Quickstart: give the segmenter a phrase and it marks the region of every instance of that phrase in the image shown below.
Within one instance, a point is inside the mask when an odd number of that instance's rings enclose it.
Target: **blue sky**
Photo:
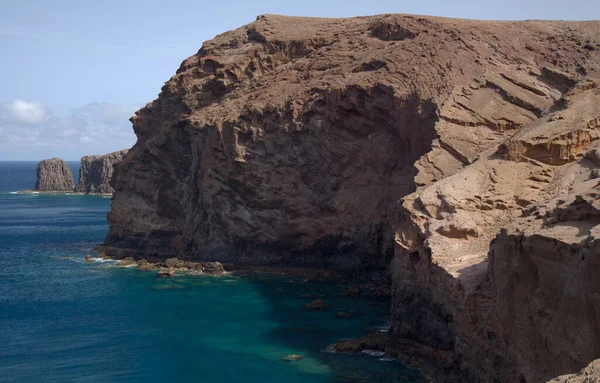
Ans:
[[[164,82],[173,75],[181,62],[199,49],[203,42],[224,31],[236,28],[254,20],[258,14],[270,13],[303,16],[342,17],[388,13],[407,13],[482,19],[600,19],[600,0],[534,0],[376,1],[312,1],[189,1],[181,0],[173,2],[148,0],[140,1],[89,0],[53,1],[0,0],[0,160],[38,160],[49,157],[59,156],[67,160],[78,160],[82,155],[104,153],[132,146],[136,138],[128,120],[134,111],[155,98]]]

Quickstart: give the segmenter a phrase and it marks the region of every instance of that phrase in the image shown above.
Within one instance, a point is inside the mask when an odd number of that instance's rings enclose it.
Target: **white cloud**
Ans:
[[[9,117],[13,122],[32,125],[38,125],[44,121],[48,114],[48,109],[43,105],[37,102],[29,102],[17,99],[6,106],[11,115]]]
[[[38,159],[50,156],[62,156],[68,159],[76,159],[84,155],[108,153],[117,150],[131,147],[135,142],[136,138],[129,120],[139,106],[103,103],[93,103],[73,109],[65,115],[54,114],[50,109],[39,103],[20,100],[15,100],[9,103],[0,104],[0,159]],[[44,148],[43,153],[38,150]]]

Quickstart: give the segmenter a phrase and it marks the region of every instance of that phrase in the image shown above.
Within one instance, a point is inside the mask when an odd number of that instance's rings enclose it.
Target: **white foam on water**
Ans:
[[[91,258],[94,262],[101,263],[113,262],[116,263],[116,260],[111,259],[97,258]]]
[[[31,194],[39,194],[39,192],[31,192]]]
[[[373,350],[363,350],[362,353],[372,356],[377,357],[383,357],[385,354],[385,352]]]
[[[9,192],[9,194],[18,194],[18,192]]]
[[[379,361],[388,362],[396,361],[396,359],[391,357],[382,357],[384,358],[379,358]]]

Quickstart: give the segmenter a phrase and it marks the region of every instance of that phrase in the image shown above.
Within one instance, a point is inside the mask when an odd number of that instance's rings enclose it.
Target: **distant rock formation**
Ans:
[[[74,185],[72,172],[65,162],[65,161],[59,158],[41,160],[37,167],[37,177],[35,189],[41,191],[73,191]]]
[[[75,188],[75,192],[86,193],[112,194],[114,190],[110,185],[110,181],[113,173],[114,165],[122,160],[123,156],[127,153],[127,149],[103,155],[97,155],[85,156],[81,158],[81,165],[79,171],[79,180]]]

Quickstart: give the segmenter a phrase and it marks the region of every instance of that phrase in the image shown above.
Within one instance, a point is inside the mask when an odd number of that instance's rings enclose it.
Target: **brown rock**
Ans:
[[[36,174],[37,178],[36,182],[35,189],[41,191],[67,191],[72,192],[74,188],[74,185],[72,173],[70,169],[62,159],[57,158],[56,158],[42,160],[38,165]]]
[[[93,257],[89,254],[88,253],[85,257],[86,262],[89,263],[94,263],[94,261]]]
[[[175,270],[167,269],[162,269],[157,272],[157,277],[172,277],[176,275],[176,274]]]
[[[177,258],[170,258],[165,260],[165,263],[168,268],[183,268],[186,264],[186,262]]]
[[[224,267],[223,266],[220,262],[204,262],[202,265],[202,270],[207,273],[221,273],[225,271]]]
[[[85,156],[81,158],[81,165],[79,171],[79,179],[74,191],[85,193],[111,194],[114,190],[110,185],[110,181],[112,177],[114,166],[121,161],[128,150],[119,151],[103,155],[99,155]]]

